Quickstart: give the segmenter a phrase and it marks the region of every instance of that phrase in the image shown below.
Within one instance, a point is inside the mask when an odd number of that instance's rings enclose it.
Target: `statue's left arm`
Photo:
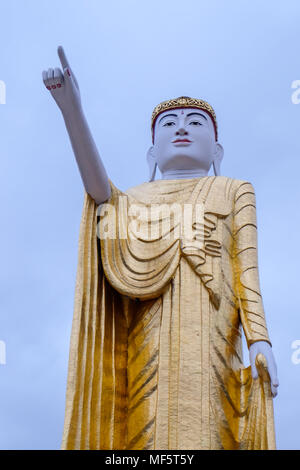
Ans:
[[[234,208],[234,232],[235,260],[236,288],[239,301],[240,316],[249,349],[251,368],[253,378],[257,378],[258,374],[255,364],[256,354],[261,353],[266,357],[271,383],[271,387],[273,396],[277,396],[277,388],[279,384],[277,376],[277,369],[272,350],[272,345],[269,338],[260,288],[258,267],[257,240],[256,200],[254,188],[251,183],[245,181],[240,183],[235,195]]]

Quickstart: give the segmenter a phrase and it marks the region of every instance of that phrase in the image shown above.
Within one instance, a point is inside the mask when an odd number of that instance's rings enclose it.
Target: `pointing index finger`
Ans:
[[[68,61],[66,55],[62,46],[59,46],[58,49],[58,54],[63,70],[67,69],[65,68],[70,68],[69,62]]]

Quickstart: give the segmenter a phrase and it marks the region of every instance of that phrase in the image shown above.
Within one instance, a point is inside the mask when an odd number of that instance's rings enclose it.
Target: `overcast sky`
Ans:
[[[146,151],[151,143],[150,120],[153,107],[163,100],[184,95],[205,99],[215,107],[219,126],[219,139],[225,150],[221,174],[251,182],[256,190],[260,280],[269,332],[277,362],[280,385],[278,397],[274,400],[277,444],[279,449],[300,449],[299,421],[300,415],[300,365],[292,362],[292,342],[300,339],[299,284],[299,229],[300,105],[292,104],[292,82],[300,78],[299,1],[257,0],[165,0],[137,1],[70,0],[46,2],[12,0],[1,3],[0,56],[0,79],[6,83],[6,104],[0,105],[1,199],[0,340],[6,343],[6,365],[0,365],[0,449],[56,449],[60,447],[63,426],[66,382],[77,260],[77,247],[83,199],[83,188],[62,118],[41,79],[42,70],[60,65],[56,51],[59,44],[63,45],[79,82],[84,108],[109,176],[116,186],[123,190],[147,180]],[[247,350],[244,361],[249,364]]]

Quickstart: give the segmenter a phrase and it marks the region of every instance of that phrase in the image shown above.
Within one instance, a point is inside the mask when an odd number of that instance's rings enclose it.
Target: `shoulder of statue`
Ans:
[[[242,191],[253,191],[254,193],[254,188],[251,182],[247,180],[238,179],[225,176],[218,176],[215,178],[220,179],[221,185],[228,186],[226,187],[230,188],[230,192],[235,195],[239,192]]]
[[[255,192],[253,184],[250,181],[246,180],[240,180],[236,179],[235,181],[234,179],[234,184],[236,191],[235,189],[235,194],[237,195],[241,193],[248,192]]]
[[[247,181],[238,179],[226,176],[219,176],[212,177],[214,180],[214,185],[217,190],[224,190],[226,194],[226,197],[229,197],[234,196],[237,191],[242,185],[248,184],[252,184]]]
[[[213,177],[211,186],[210,184],[209,192],[206,203],[208,210],[215,213],[217,212],[224,215],[231,213],[236,202],[243,193],[250,193],[254,194],[254,190],[252,184],[248,181],[234,178],[226,176],[217,176]]]

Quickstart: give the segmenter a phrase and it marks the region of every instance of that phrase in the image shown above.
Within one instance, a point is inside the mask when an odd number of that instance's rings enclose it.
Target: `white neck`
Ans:
[[[166,171],[162,173],[162,179],[185,179],[203,177],[207,176],[208,172],[204,170],[198,169],[179,169],[177,170],[166,170]]]

